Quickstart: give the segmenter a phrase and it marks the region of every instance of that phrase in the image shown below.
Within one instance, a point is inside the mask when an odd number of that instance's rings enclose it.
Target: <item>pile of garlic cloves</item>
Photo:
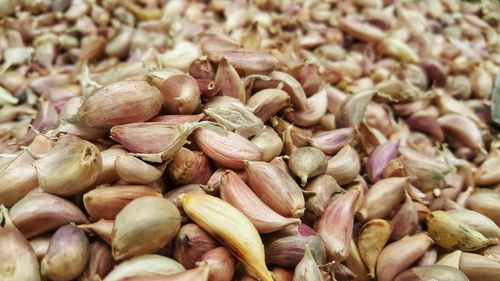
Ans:
[[[427,0],[421,1],[371,0],[191,0],[0,0],[0,281],[252,281],[500,281],[500,4],[496,1]]]

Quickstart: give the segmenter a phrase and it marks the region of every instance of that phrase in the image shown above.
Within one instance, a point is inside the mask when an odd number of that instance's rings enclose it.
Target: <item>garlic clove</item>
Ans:
[[[352,128],[342,128],[337,130],[325,131],[321,132],[314,135],[308,139],[310,145],[320,150],[325,154],[332,155],[336,153],[346,145],[350,143],[354,138],[354,132]]]
[[[246,104],[249,109],[259,118],[264,122],[266,122],[274,116],[281,110],[287,106],[290,102],[290,97],[285,91],[278,89],[270,88],[272,89],[264,89],[259,91],[251,96],[248,100]]]
[[[320,270],[313,257],[308,246],[306,244],[304,255],[302,259],[295,268],[294,272],[293,281],[319,281],[324,280]]]
[[[392,225],[388,221],[380,219],[375,219],[367,222],[363,225],[360,231],[358,239],[358,244],[359,253],[362,259],[368,268],[370,277],[375,279],[375,271],[378,258],[380,253],[385,246],[389,239],[391,235],[393,229]]]
[[[197,263],[198,266],[208,266],[209,272],[208,280],[213,281],[231,281],[235,272],[235,268],[236,266],[234,257],[231,254],[225,247],[219,247],[209,250],[202,255]]]
[[[346,145],[334,156],[329,159],[327,163],[326,173],[334,178],[338,184],[343,185],[347,184],[351,182],[357,177],[359,173],[361,168],[360,161],[358,153],[354,148],[349,145]]]
[[[160,179],[163,174],[168,163],[166,161],[159,166],[154,166],[147,163],[133,156],[126,154],[124,154],[117,157],[114,164],[116,172],[122,180],[132,184],[150,184]]]
[[[307,99],[307,104],[306,109],[302,110],[293,111],[289,111],[285,112],[287,120],[299,126],[312,126],[317,124],[320,120],[322,116],[326,113],[327,107],[327,96],[326,89],[324,88]]]
[[[94,233],[110,245],[112,244],[112,243],[114,220],[110,220],[100,219],[99,221],[89,224],[82,224],[78,225],[79,228],[87,231],[91,231]]]
[[[391,220],[391,225],[393,226],[393,230],[391,236],[391,240],[398,240],[407,235],[413,235],[417,231],[418,225],[418,215],[416,206],[413,202],[408,194],[405,194],[405,201],[398,211],[396,213]]]
[[[120,280],[122,281],[209,281],[209,274],[210,270],[209,266],[205,265],[201,265],[201,266],[193,269],[187,270],[183,272],[176,273],[164,276],[159,275],[151,276],[145,276],[127,277]]]
[[[500,228],[490,219],[481,213],[465,209],[461,210],[448,210],[447,213],[453,217],[453,218],[470,226],[488,238],[496,238],[500,237]]]
[[[373,96],[378,92],[373,90],[365,90],[348,97],[343,101],[338,110],[335,114],[336,116],[336,126],[339,128],[344,128],[348,127],[357,126],[361,123],[366,109]]]
[[[253,143],[263,151],[263,158],[262,160],[267,162],[280,155],[283,149],[283,141],[275,131],[270,126],[265,126],[263,131],[259,134],[252,138],[251,141]]]
[[[469,196],[466,202],[466,206],[472,210],[480,213],[486,216],[492,220],[498,225],[500,224],[500,214],[499,210],[500,202],[500,195],[496,192],[484,192],[479,193],[475,193]]]
[[[192,151],[183,147],[176,153],[167,165],[167,172],[170,178],[176,185],[195,184],[207,184],[213,172],[211,163],[207,156],[201,152]]]
[[[466,274],[470,281],[493,281],[498,280],[500,269],[500,263],[491,259],[484,257],[480,255],[469,253],[462,253],[460,260],[459,269]]]
[[[182,265],[170,258],[158,255],[141,255],[122,262],[113,268],[113,269],[102,281],[120,281],[127,277],[142,276],[158,276],[156,275],[166,276],[185,271]]]
[[[27,194],[32,190],[37,187],[38,183],[36,175],[36,171],[32,164],[34,160],[32,156],[27,151],[21,153],[0,172],[0,190],[0,204],[3,204],[8,207],[12,206],[18,202]]]
[[[163,96],[163,106],[169,114],[176,114],[189,115],[195,112],[200,104],[200,90],[196,81],[193,77],[183,74],[177,74],[179,75],[174,75],[166,79],[160,86],[160,91]]]
[[[200,260],[203,255],[210,250],[218,247],[219,245],[217,241],[209,234],[196,224],[188,223],[181,227],[175,239],[175,245],[174,256],[177,261],[182,264],[185,268],[190,269],[195,267],[195,263]]]
[[[400,142],[399,141],[395,142],[388,142],[377,147],[371,152],[368,161],[368,173],[371,179],[375,182],[381,178],[385,168],[389,162],[399,156],[399,148]]]
[[[243,102],[246,102],[246,94],[244,86],[242,81],[237,71],[228,60],[224,56],[220,60],[216,73],[214,80],[216,84],[220,86],[219,94],[223,96],[230,96],[238,99]]]
[[[301,181],[301,186],[305,186],[309,178],[322,174],[327,170],[328,162],[324,153],[317,149],[313,147],[299,147],[289,155],[289,167],[292,172],[295,176],[299,177]]]
[[[420,266],[409,269],[401,273],[396,277],[395,281],[426,280],[433,280],[453,281],[467,281],[469,280],[465,274],[461,271],[457,269],[450,266],[442,265],[430,265],[426,266]]]
[[[103,279],[113,268],[116,263],[112,256],[111,249],[109,245],[102,241],[98,240],[90,244],[89,252],[89,260],[85,269],[79,279],[79,281],[90,281],[94,280],[98,278]]]
[[[328,204],[331,197],[334,193],[339,193],[343,191],[341,187],[337,183],[334,178],[328,175],[324,174],[317,177],[307,184],[304,190],[313,193],[306,200],[305,206],[307,210],[312,211],[316,216],[321,216]]]

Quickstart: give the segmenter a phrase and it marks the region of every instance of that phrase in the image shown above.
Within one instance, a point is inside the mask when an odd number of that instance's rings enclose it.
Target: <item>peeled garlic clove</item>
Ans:
[[[490,97],[493,87],[493,80],[490,74],[485,70],[483,66],[479,65],[474,68],[469,77],[471,84],[472,95],[476,98],[481,99],[487,99]]]
[[[322,174],[326,171],[328,163],[326,157],[323,152],[313,147],[300,147],[291,153],[289,157],[289,167],[293,174],[294,174],[301,179],[301,185],[304,186],[307,184],[307,179]]]
[[[225,96],[218,96],[220,97],[215,97],[205,104],[204,109],[204,113],[208,116],[212,118],[218,123],[222,124],[227,130],[232,131],[246,138],[259,134],[262,130],[264,126],[262,120],[257,117],[252,111],[236,98]]]
[[[201,121],[201,119],[206,116],[202,113],[195,115],[163,115],[157,116],[150,121],[154,122],[159,122],[170,125],[178,125],[188,123],[192,123]]]
[[[368,159],[368,165],[367,169],[370,177],[374,182],[378,180],[382,177],[383,172],[388,163],[392,160],[399,156],[399,146],[400,142],[399,141],[395,142],[388,142],[384,144],[380,145],[372,151]]]
[[[455,219],[449,214],[443,211],[434,211],[429,214],[427,218],[427,223],[429,236],[433,238],[436,244],[443,248],[452,250],[473,251],[483,248],[487,246],[496,244],[496,240],[487,238],[470,226]]]
[[[213,281],[231,281],[235,272],[235,268],[236,266],[234,257],[231,254],[226,248],[222,247],[218,247],[210,250],[204,253],[201,257],[197,263],[200,267],[205,265],[209,267],[209,275],[208,280]]]
[[[83,202],[86,210],[92,219],[96,220],[103,219],[114,220],[117,214],[129,203],[135,199],[144,196],[155,196],[162,197],[161,193],[150,187],[146,186],[141,186],[128,185],[124,186],[102,186],[85,193],[83,197]]]
[[[484,215],[480,213],[473,211],[465,209],[461,210],[448,210],[447,213],[453,217],[453,218],[470,226],[482,234],[486,237],[491,238],[496,238],[500,237],[500,228],[490,219]]]
[[[401,273],[396,277],[395,281],[425,281],[429,280],[450,281],[467,281],[469,280],[465,274],[459,270],[453,267],[444,265],[429,265],[427,266],[420,266],[409,269]]]
[[[391,236],[391,240],[398,240],[403,237],[407,235],[411,235],[415,233],[418,227],[418,215],[416,206],[411,199],[409,195],[405,194],[405,201],[403,204],[391,220],[391,225],[393,226],[393,230]]]
[[[245,166],[245,160],[256,161],[260,161],[263,156],[262,150],[245,138],[235,133],[227,132],[228,136],[222,136],[215,132],[205,129],[200,129],[195,131],[194,135],[194,139],[199,148],[210,158],[215,162],[229,168],[238,169],[243,169]]]
[[[335,114],[336,115],[336,119],[335,123],[338,128],[343,128],[355,126],[358,126],[362,120],[366,109],[373,96],[378,92],[373,90],[365,90],[348,97],[343,101],[338,110]]]
[[[87,231],[91,231],[94,233],[110,245],[112,244],[112,243],[114,220],[106,220],[102,219],[98,221],[90,224],[84,224],[78,225],[79,228]]]
[[[209,195],[199,194],[186,194],[181,196],[180,200],[184,210],[190,218],[204,229],[215,237],[232,252],[235,257],[243,263],[248,270],[264,281],[272,281],[272,277],[266,267],[264,249],[260,236],[255,228],[245,215],[229,204],[220,199]]]
[[[16,159],[8,164],[0,173],[0,204],[3,204],[9,207],[14,205],[33,189],[37,187],[38,183],[35,169],[32,164],[34,160],[32,156],[26,151],[21,153]]]
[[[28,239],[55,229],[63,225],[70,223],[88,223],[88,220],[81,210],[71,202],[57,196],[37,191],[33,191],[14,205],[10,210],[10,215],[14,224]]]
[[[432,239],[424,233],[420,233],[415,235],[405,237],[402,239],[392,243],[383,249],[378,258],[376,273],[377,280],[384,281],[392,281],[400,273],[405,270],[421,256],[425,253],[425,252],[433,243]]]
[[[82,273],[86,265],[89,258],[89,242],[84,232],[75,226],[73,225],[65,225],[57,230],[53,235],[47,253],[41,262],[41,274],[55,281],[69,281],[74,279]]]
[[[112,271],[102,280],[105,281],[122,281],[125,277],[144,276],[158,276],[156,275],[166,276],[185,271],[182,265],[170,258],[158,255],[141,255],[122,262],[118,265],[114,267]]]
[[[330,155],[337,153],[341,149],[349,143],[354,139],[354,133],[352,128],[342,128],[334,130],[321,132],[308,139],[310,145],[320,150],[324,153]]]
[[[115,161],[115,169],[120,178],[125,181],[132,184],[150,184],[158,180],[162,176],[168,162],[165,162],[159,166],[155,166],[148,164],[141,160],[135,157],[128,154],[124,154],[117,157]]]
[[[212,168],[210,162],[204,153],[192,151],[183,147],[176,153],[167,165],[167,172],[170,178],[176,185],[195,184],[206,184],[212,175]]]
[[[227,171],[222,177],[220,187],[220,195],[223,200],[229,203],[246,215],[248,219],[252,222],[259,233],[270,233],[281,229],[287,226],[300,223],[300,219],[286,218],[277,213],[260,200],[237,174],[231,171]]]
[[[79,140],[71,143],[62,149],[54,151],[47,156],[36,161],[34,165],[37,172],[38,181],[41,187],[47,192],[63,196],[73,195],[86,189],[94,184],[99,177],[101,171],[102,163],[100,152],[94,144],[83,140]],[[53,171],[57,171],[56,175]]]
[[[299,263],[303,256],[307,244],[317,264],[323,264],[327,261],[326,251],[322,241],[313,230],[309,230],[313,233],[307,233],[301,232],[301,228],[305,225],[301,225],[296,233],[289,234],[284,231],[284,234],[270,234],[271,237],[265,244],[266,261],[267,263],[285,267],[294,267]]]
[[[21,232],[16,228],[11,220],[7,209],[2,205],[0,205],[0,270],[3,280],[36,281],[40,281],[39,264],[36,256],[31,246]]]
[[[41,260],[46,254],[47,253],[51,238],[51,235],[42,235],[44,236],[39,236],[29,240],[29,242],[38,260]]]
[[[500,262],[495,261],[486,257],[480,255],[469,253],[462,253],[460,261],[459,269],[466,274],[470,281],[494,281],[498,280],[500,273]]]
[[[177,234],[175,241],[175,247],[174,256],[177,261],[181,263],[184,267],[189,269],[194,267],[196,262],[199,261],[203,254],[210,250],[215,248],[219,245],[212,236],[203,230],[202,228],[195,224],[191,223],[182,226]]]
[[[479,167],[474,176],[475,183],[478,185],[494,185],[500,182],[500,170],[496,168],[500,166],[500,150],[494,148],[488,157]]]
[[[272,89],[264,89],[259,91],[251,96],[248,100],[246,104],[249,109],[259,118],[264,122],[266,122],[278,113],[282,109],[286,107],[290,103],[290,98],[288,94],[284,91],[279,89]]]
[[[464,116],[456,114],[447,114],[437,119],[437,121],[447,136],[457,140],[465,145],[470,148],[476,151],[482,149],[483,145],[482,135],[478,127],[475,123],[468,118]]]
[[[343,261],[349,254],[349,242],[352,235],[354,219],[355,208],[360,196],[360,190],[356,189],[351,189],[329,204],[320,218],[316,220],[314,228],[324,243],[328,255],[336,261]]]
[[[320,270],[313,257],[308,246],[306,244],[304,255],[302,259],[295,268],[294,273],[293,281],[322,281],[323,277]]]
[[[358,239],[358,244],[359,253],[361,257],[367,266],[369,271],[369,275],[371,278],[375,278],[375,270],[378,257],[380,253],[385,246],[389,239],[391,235],[393,227],[388,221],[380,219],[375,219],[367,222],[363,225],[360,231]]]
[[[307,198],[305,206],[307,210],[311,211],[318,216],[322,215],[325,209],[328,204],[331,197],[334,193],[338,193],[342,191],[341,187],[337,183],[334,178],[330,176],[325,174],[317,177],[310,182],[306,185],[305,190],[313,194]]]
[[[124,80],[100,88],[86,99],[77,114],[69,119],[71,122],[73,118],[76,121],[83,120],[88,126],[106,129],[110,129],[111,127],[123,124],[146,121],[150,119],[156,115],[160,110],[163,102],[163,98],[159,90],[155,87],[144,81],[140,81]]]
[[[160,91],[163,97],[163,106],[169,114],[175,114],[190,115],[195,111],[200,104],[200,90],[195,79],[188,75],[184,74],[177,74],[179,75],[174,75],[166,79],[160,86]]]
[[[269,207],[279,214],[285,217],[301,217],[304,212],[304,198],[302,191],[293,178],[282,170],[271,164],[266,162],[253,162],[247,161],[245,171],[247,178],[247,183],[255,194]]]
[[[253,143],[263,151],[263,158],[262,160],[267,162],[280,155],[283,149],[283,141],[274,130],[268,126],[265,126],[263,131],[259,134],[252,138],[251,141]]]
[[[409,186],[409,179],[405,177],[393,177],[380,180],[370,187],[364,197],[364,202],[362,207],[358,212],[357,216],[360,220],[365,221],[377,218],[383,218],[389,214],[394,208],[398,204],[403,200],[405,191]]]
[[[484,192],[479,193],[475,193],[469,196],[466,202],[466,206],[472,210],[480,213],[486,216],[492,220],[498,225],[500,224],[500,213],[499,209],[500,203],[500,194],[497,192]]]
[[[126,154],[128,152],[120,146],[114,146],[101,152],[102,164],[102,169],[99,178],[96,183],[99,184],[107,183],[111,183],[116,181],[120,178],[116,171],[115,166],[115,161],[118,156]]]
[[[343,185],[347,184],[354,180],[358,175],[361,168],[359,156],[357,152],[354,148],[349,145],[346,145],[334,156],[329,159],[327,163],[327,167],[325,173],[331,176],[336,180],[338,184]]]
[[[89,260],[87,265],[84,271],[80,277],[78,281],[91,281],[97,279],[97,278],[102,279],[112,270],[116,262],[114,260],[109,245],[101,241],[96,241],[90,244],[89,255]]]
[[[310,126],[316,125],[320,120],[322,116],[326,113],[327,107],[327,96],[326,89],[322,89],[317,93],[307,99],[307,105],[306,109],[302,110],[294,111],[289,111],[285,113],[286,119],[296,125],[305,127]]]
[[[114,258],[118,260],[143,254],[155,252],[164,246],[174,238],[180,227],[181,219],[180,214],[175,205],[169,201],[160,197],[145,196],[136,199],[125,206],[117,215],[113,228],[112,250]]]
[[[210,268],[206,265],[202,265],[202,266],[182,272],[172,274],[164,276],[157,275],[153,276],[145,276],[127,277],[120,280],[122,281],[209,281],[209,276]]]
[[[226,58],[222,57],[219,63],[214,80],[216,84],[220,86],[219,94],[223,96],[230,96],[238,99],[243,102],[246,102],[246,94],[244,86],[242,81],[238,73],[232,65]]]

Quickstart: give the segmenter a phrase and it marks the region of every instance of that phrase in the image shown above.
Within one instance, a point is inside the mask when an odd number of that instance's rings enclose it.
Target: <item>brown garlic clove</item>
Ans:
[[[329,204],[321,217],[316,220],[314,228],[324,243],[328,256],[337,261],[343,261],[349,254],[349,243],[352,235],[355,209],[361,193],[359,189],[351,189]]]
[[[176,153],[167,165],[167,172],[170,178],[176,185],[195,184],[206,184],[209,180],[213,172],[212,166],[210,161],[204,153],[200,152],[192,151],[183,147]]]
[[[376,273],[377,280],[384,281],[389,281],[394,280],[398,274],[405,270],[419,258],[433,243],[432,239],[424,233],[420,233],[415,235],[405,237],[402,239],[392,243],[383,249],[378,258]]]
[[[194,113],[200,104],[200,90],[196,81],[193,77],[183,74],[177,74],[179,75],[174,75],[166,79],[161,85],[159,89],[163,97],[163,106],[169,114],[177,114],[188,115]]]
[[[83,198],[83,202],[86,210],[92,219],[97,220],[101,219],[114,220],[117,214],[129,203],[135,199],[144,196],[156,196],[160,197],[163,195],[151,187],[145,186],[126,185],[127,186],[101,186],[84,194]]]
[[[197,263],[198,266],[203,266],[205,265],[209,267],[209,274],[208,281],[231,281],[235,272],[235,268],[236,266],[234,257],[231,254],[225,247],[220,247],[209,250],[202,255]]]
[[[270,126],[265,126],[263,131],[259,134],[252,138],[251,141],[253,143],[263,151],[263,158],[262,160],[267,162],[280,155],[283,149],[283,141],[274,130]]]
[[[102,219],[98,221],[90,224],[82,224],[78,225],[79,228],[84,230],[87,231],[91,231],[101,238],[103,240],[110,245],[112,244],[112,243],[114,220],[106,220]]]
[[[313,147],[299,147],[289,155],[289,167],[292,173],[296,176],[300,178],[302,187],[306,185],[309,178],[322,174],[327,170],[328,162],[324,153],[317,149]]]
[[[84,270],[90,255],[89,248],[89,243],[88,239],[83,231],[73,225],[65,225],[57,230],[53,235],[47,253],[41,262],[41,274],[55,281],[69,281],[74,279],[80,275]]]
[[[7,209],[2,205],[0,205],[0,270],[2,273],[2,279],[7,280],[32,281],[40,281],[41,279],[39,271],[39,263],[35,254],[31,246],[21,232],[16,228],[11,220]]]
[[[358,238],[358,244],[359,253],[362,259],[368,268],[370,277],[375,279],[375,271],[378,258],[380,253],[385,246],[389,239],[391,235],[393,228],[391,224],[388,221],[380,219],[375,219],[367,222],[363,225],[360,231]]]
[[[325,173],[331,176],[336,180],[339,185],[343,185],[347,184],[351,182],[357,177],[359,173],[361,168],[360,161],[358,153],[354,148],[349,145],[346,145],[334,156],[328,160],[327,164],[327,168]]]
[[[227,171],[222,177],[220,185],[220,197],[225,201],[229,203],[246,215],[256,228],[259,233],[268,233],[276,231],[291,225],[300,223],[300,219],[287,218],[282,216],[269,207],[263,202],[259,198],[243,181],[237,174],[231,171]]]
[[[254,161],[260,161],[263,156],[262,150],[245,138],[235,133],[227,132],[227,136],[222,136],[215,132],[205,129],[200,129],[195,131],[194,135],[194,139],[199,148],[211,159],[215,162],[229,168],[238,169],[243,169],[245,166],[245,160]]]
[[[316,134],[312,137],[308,139],[310,145],[320,150],[325,154],[332,155],[336,153],[346,145],[350,143],[354,138],[354,133],[352,128],[342,128],[334,130],[321,132]]]
[[[301,217],[304,212],[304,197],[300,188],[290,175],[270,163],[262,162],[255,162],[247,161],[245,171],[247,178],[247,183],[255,194],[268,206],[279,214],[285,217]]]
[[[108,129],[118,125],[145,121],[152,118],[160,111],[163,100],[159,90],[148,83],[143,81],[120,81],[100,88],[87,98],[77,114],[69,120],[83,120],[88,126],[93,127]]]
[[[376,218],[383,218],[389,214],[394,208],[398,204],[403,200],[405,191],[409,185],[409,179],[405,177],[395,177],[391,178],[388,178],[377,181],[374,185],[372,185],[364,197],[364,202],[362,208],[358,211],[357,218],[363,221],[367,221]]]
[[[113,257],[118,260],[143,254],[151,253],[160,249],[174,238],[180,227],[181,219],[180,214],[175,205],[167,200],[160,197],[145,196],[135,199],[124,207],[117,215],[113,228],[112,249]]]
[[[101,241],[96,241],[90,244],[89,255],[89,260],[87,265],[81,276],[79,277],[78,281],[90,281],[95,280],[98,278],[103,279],[113,268],[116,263],[112,256],[111,249],[109,245]]]
[[[204,253],[219,246],[218,242],[209,234],[196,224],[188,223],[181,227],[175,239],[175,245],[174,258],[187,269],[194,268],[196,262],[200,260]]]
[[[47,192],[63,196],[73,195],[86,189],[96,182],[100,174],[102,166],[102,161],[100,152],[94,144],[83,140],[79,140],[71,143],[62,149],[54,151],[45,157],[36,161],[34,165],[37,172],[38,181],[41,187]],[[55,176],[54,171],[58,171]]]
[[[284,91],[279,89],[264,89],[252,95],[248,100],[246,104],[249,109],[258,117],[264,122],[266,122],[274,116],[281,110],[287,106],[290,102],[290,98],[288,94]]]
[[[160,179],[163,174],[168,163],[165,162],[158,166],[154,166],[147,163],[135,157],[128,154],[124,154],[117,157],[115,161],[115,169],[120,178],[128,183],[135,184],[150,184]]]
[[[48,232],[68,223],[88,223],[88,220],[81,210],[71,202],[57,196],[37,191],[33,191],[14,205],[10,210],[10,214],[13,222],[26,238],[31,238]]]

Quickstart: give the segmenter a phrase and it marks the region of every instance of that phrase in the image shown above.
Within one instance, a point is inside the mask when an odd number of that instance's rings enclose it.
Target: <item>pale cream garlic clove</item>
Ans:
[[[337,112],[335,113],[336,117],[335,123],[338,128],[345,128],[359,125],[364,117],[365,111],[369,103],[377,92],[373,90],[366,90],[354,94],[344,99]]]
[[[444,265],[429,265],[425,266],[420,266],[409,269],[401,273],[396,277],[395,281],[423,281],[428,280],[451,281],[469,281],[466,275],[461,271],[453,267]]]
[[[119,260],[143,254],[151,253],[160,249],[174,238],[180,227],[181,219],[179,211],[174,204],[167,200],[160,197],[145,196],[133,200],[120,211],[116,217],[113,228],[112,248],[113,258]]]
[[[26,151],[17,156],[14,160],[4,167],[0,173],[0,186],[3,186],[0,190],[0,204],[3,204],[9,208],[15,204],[38,185],[38,180],[36,175],[36,171],[32,164],[34,160],[32,156]]]
[[[285,111],[285,116],[287,120],[296,125],[305,127],[310,126],[316,125],[320,120],[322,116],[326,113],[327,109],[327,96],[326,89],[324,88],[312,96],[307,99],[307,105],[306,109],[302,110],[293,110]]]
[[[188,223],[181,227],[175,239],[175,243],[174,258],[187,269],[194,268],[196,262],[200,260],[204,253],[219,246],[218,242],[209,234],[196,224],[192,223]]]
[[[500,262],[493,260],[483,256],[471,253],[462,253],[460,260],[459,269],[468,277],[470,281],[494,281],[499,279],[500,273]]]
[[[349,183],[355,179],[358,175],[360,171],[361,167],[360,161],[358,153],[354,148],[349,145],[346,145],[334,156],[329,159],[327,163],[327,167],[325,173],[333,177],[339,185],[344,185]]]
[[[408,236],[390,244],[382,250],[377,261],[376,272],[377,280],[384,281],[392,281],[399,274],[406,269],[423,255],[428,248],[433,244],[433,240],[425,233],[420,233],[412,236]]]
[[[213,161],[226,167],[236,169],[243,169],[245,166],[245,160],[254,161],[260,161],[263,156],[263,151],[250,141],[238,134],[230,132],[227,132],[226,136],[219,135],[218,133],[205,129],[197,129],[194,134],[194,139],[199,148]]]
[[[151,187],[136,185],[126,185],[124,186],[100,186],[88,192],[83,195],[83,202],[86,210],[92,219],[97,220],[101,219],[114,220],[117,214],[130,202],[137,198],[145,196],[155,196],[160,197],[163,195]]]
[[[98,279],[96,278],[102,279],[112,270],[115,265],[116,261],[113,259],[110,246],[104,242],[99,240],[90,244],[89,253],[89,260],[84,271],[80,276],[78,280],[81,281],[92,281]]]
[[[484,215],[480,213],[470,210],[465,209],[461,210],[448,210],[447,213],[455,219],[468,225],[488,238],[500,238],[500,228],[490,219]]]
[[[34,190],[13,206],[10,210],[10,214],[12,221],[23,234],[27,238],[31,238],[50,231],[69,223],[88,223],[86,216],[78,207],[69,201],[58,196],[36,190]]]
[[[434,188],[442,189],[446,187],[445,174],[447,174],[450,170],[448,163],[433,158],[406,147],[400,147],[401,161],[404,167],[405,174],[409,176],[411,180],[411,184],[415,186],[424,192],[433,190]]]
[[[338,129],[329,131],[325,131],[317,133],[308,139],[310,145],[320,150],[324,153],[328,155],[332,155],[336,153],[349,143],[354,139],[354,132],[352,128],[342,128]]]
[[[459,269],[460,259],[463,252],[459,250],[455,250],[455,251],[442,255],[440,258],[436,263],[438,265],[445,265],[453,267]]]
[[[108,85],[100,88],[87,98],[82,105],[77,114],[67,120],[77,123],[81,120],[88,126],[97,128],[110,129],[111,127],[123,124],[146,121],[157,115],[161,108],[163,102],[163,98],[159,90],[155,87],[144,81],[129,81],[125,80]]]
[[[290,97],[285,91],[278,89],[263,89],[252,95],[248,100],[246,104],[249,109],[259,118],[264,122],[266,122],[269,120],[290,103]]]
[[[154,166],[147,163],[133,156],[128,154],[124,154],[117,157],[115,161],[115,169],[120,178],[128,183],[135,184],[150,184],[160,179],[163,174],[168,163],[165,162],[158,166]]]
[[[47,253],[41,262],[41,274],[51,280],[58,281],[69,281],[74,279],[82,273],[88,261],[90,253],[89,248],[89,243],[88,239],[83,231],[74,225],[65,225],[58,229],[53,235]]]
[[[34,238],[29,240],[29,242],[36,256],[39,261],[45,256],[48,250],[51,238],[51,235],[41,235],[43,236],[38,236]]]
[[[199,260],[196,264],[199,266],[208,266],[209,270],[208,281],[231,281],[235,272],[236,265],[234,257],[231,254],[225,247],[220,247],[209,250],[202,255]]]
[[[334,178],[328,175],[324,174],[317,177],[311,181],[305,186],[304,190],[311,193],[311,195],[307,197],[305,205],[307,210],[311,211],[317,216],[322,215],[325,209],[328,204],[330,199],[333,194],[343,192],[342,188],[338,185]]]
[[[466,201],[465,205],[472,210],[480,213],[488,217],[498,225],[500,224],[500,213],[499,209],[500,203],[500,194],[497,192],[478,192],[480,193],[475,193],[469,196]]]
[[[138,276],[166,276],[185,271],[184,267],[173,259],[158,255],[141,255],[122,262],[113,268],[113,269],[102,281],[122,281],[124,278]]]
[[[393,177],[380,180],[370,187],[364,197],[364,202],[362,207],[357,214],[357,218],[363,221],[370,220],[376,218],[383,218],[389,214],[394,208],[398,204],[404,199],[404,193],[409,187],[409,179],[406,177]]]
[[[380,219],[375,219],[367,222],[363,225],[358,236],[358,241],[357,245],[359,250],[359,254],[366,265],[368,269],[370,278],[375,278],[375,271],[378,257],[383,248],[384,248],[390,237],[393,229],[392,225],[388,221]]]
[[[489,258],[498,262],[500,262],[500,245],[495,245],[486,248],[482,251],[484,256]]]
[[[309,178],[319,175],[323,174],[327,170],[328,162],[324,153],[317,149],[313,147],[300,147],[293,151],[289,156],[288,166],[289,166],[291,172],[301,180],[301,186],[305,186]]]
[[[220,59],[220,61],[214,79],[216,84],[220,85],[219,94],[223,96],[230,96],[238,99],[244,103],[246,100],[246,94],[244,86],[242,81],[238,73],[232,65],[225,57]]]
[[[159,88],[163,98],[163,106],[169,114],[177,114],[188,115],[194,113],[200,104],[200,90],[196,81],[193,77],[185,74],[172,75],[164,81]]]
[[[305,203],[302,191],[295,181],[290,175],[279,168],[267,162],[257,162],[247,161],[245,171],[247,183],[255,194],[269,207],[279,214],[285,217],[301,217],[304,213],[304,207]]]
[[[231,171],[227,171],[222,177],[220,185],[220,197],[246,215],[256,228],[259,233],[268,233],[273,232],[294,224],[300,224],[300,219],[294,218],[287,218],[280,215],[270,208],[263,202],[259,198],[245,183],[237,174]]]
[[[434,240],[436,244],[443,248],[451,250],[473,251],[492,245],[496,244],[496,239],[491,239],[487,238],[470,226],[454,218],[449,214],[447,212],[438,210],[430,213],[427,217],[427,224],[429,236]]]
[[[66,196],[73,195],[86,189],[96,182],[100,174],[102,166],[102,161],[100,152],[96,146],[88,141],[79,140],[71,143],[62,149],[54,151],[45,157],[36,161],[34,165],[37,172],[38,181],[41,187],[47,192],[62,196]],[[56,175],[53,171],[57,171]]]
[[[88,224],[82,224],[78,225],[79,228],[84,230],[86,231],[90,231],[97,235],[97,236],[110,245],[112,244],[113,232],[114,220],[107,220],[101,219],[96,222]]]
[[[379,43],[377,47],[377,51],[382,54],[390,56],[395,58],[404,62],[413,63],[418,63],[420,60],[419,56],[415,52],[408,44],[400,40],[393,37],[384,37]]]
[[[262,160],[267,162],[280,155],[283,149],[283,141],[274,130],[270,126],[265,126],[262,132],[261,132],[250,140],[253,143],[263,151],[263,156]]]
[[[1,280],[37,281],[41,280],[39,269],[39,263],[32,247],[20,231],[16,228],[11,220],[7,209],[2,205],[0,205],[0,268]]]
[[[203,194],[186,194],[181,196],[180,200],[183,208],[190,218],[204,229],[215,237],[239,260],[244,264],[246,269],[259,278],[264,281],[272,281],[272,278],[266,266],[265,261],[264,247],[261,239],[256,229],[246,216],[228,203],[216,197]]]
[[[481,99],[487,99],[490,97],[493,87],[493,80],[490,74],[486,71],[482,65],[477,65],[470,74],[469,77],[471,84],[472,95],[476,98]]]
[[[123,147],[119,146],[113,146],[101,152],[102,164],[102,169],[99,178],[96,182],[96,184],[112,183],[116,181],[120,178],[115,168],[115,161],[119,155],[120,156],[126,154],[127,152]]]
[[[204,104],[204,112],[207,116],[213,118],[218,123],[224,126],[227,130],[232,131],[246,138],[248,138],[259,134],[262,130],[264,126],[262,120],[257,117],[252,111],[236,98],[225,96],[220,96],[212,98],[208,103]]]
[[[209,281],[209,275],[210,269],[208,265],[202,265],[196,268],[187,270],[182,272],[172,274],[164,276],[159,275],[151,276],[146,276],[126,277],[120,280],[123,281]]]
[[[303,257],[301,261],[296,265],[294,272],[293,281],[322,281],[323,279],[321,272],[312,255],[308,245],[306,245]]]
[[[175,185],[195,184],[207,184],[213,172],[212,166],[207,156],[202,152],[192,151],[186,148],[182,147],[173,157],[169,162],[167,166],[167,173]]]
[[[324,242],[326,251],[329,257],[336,261],[343,261],[349,254],[349,244],[352,234],[353,229],[355,208],[360,197],[361,193],[359,189],[351,189],[339,197],[328,205],[323,215],[316,220],[314,227],[322,241]]]

